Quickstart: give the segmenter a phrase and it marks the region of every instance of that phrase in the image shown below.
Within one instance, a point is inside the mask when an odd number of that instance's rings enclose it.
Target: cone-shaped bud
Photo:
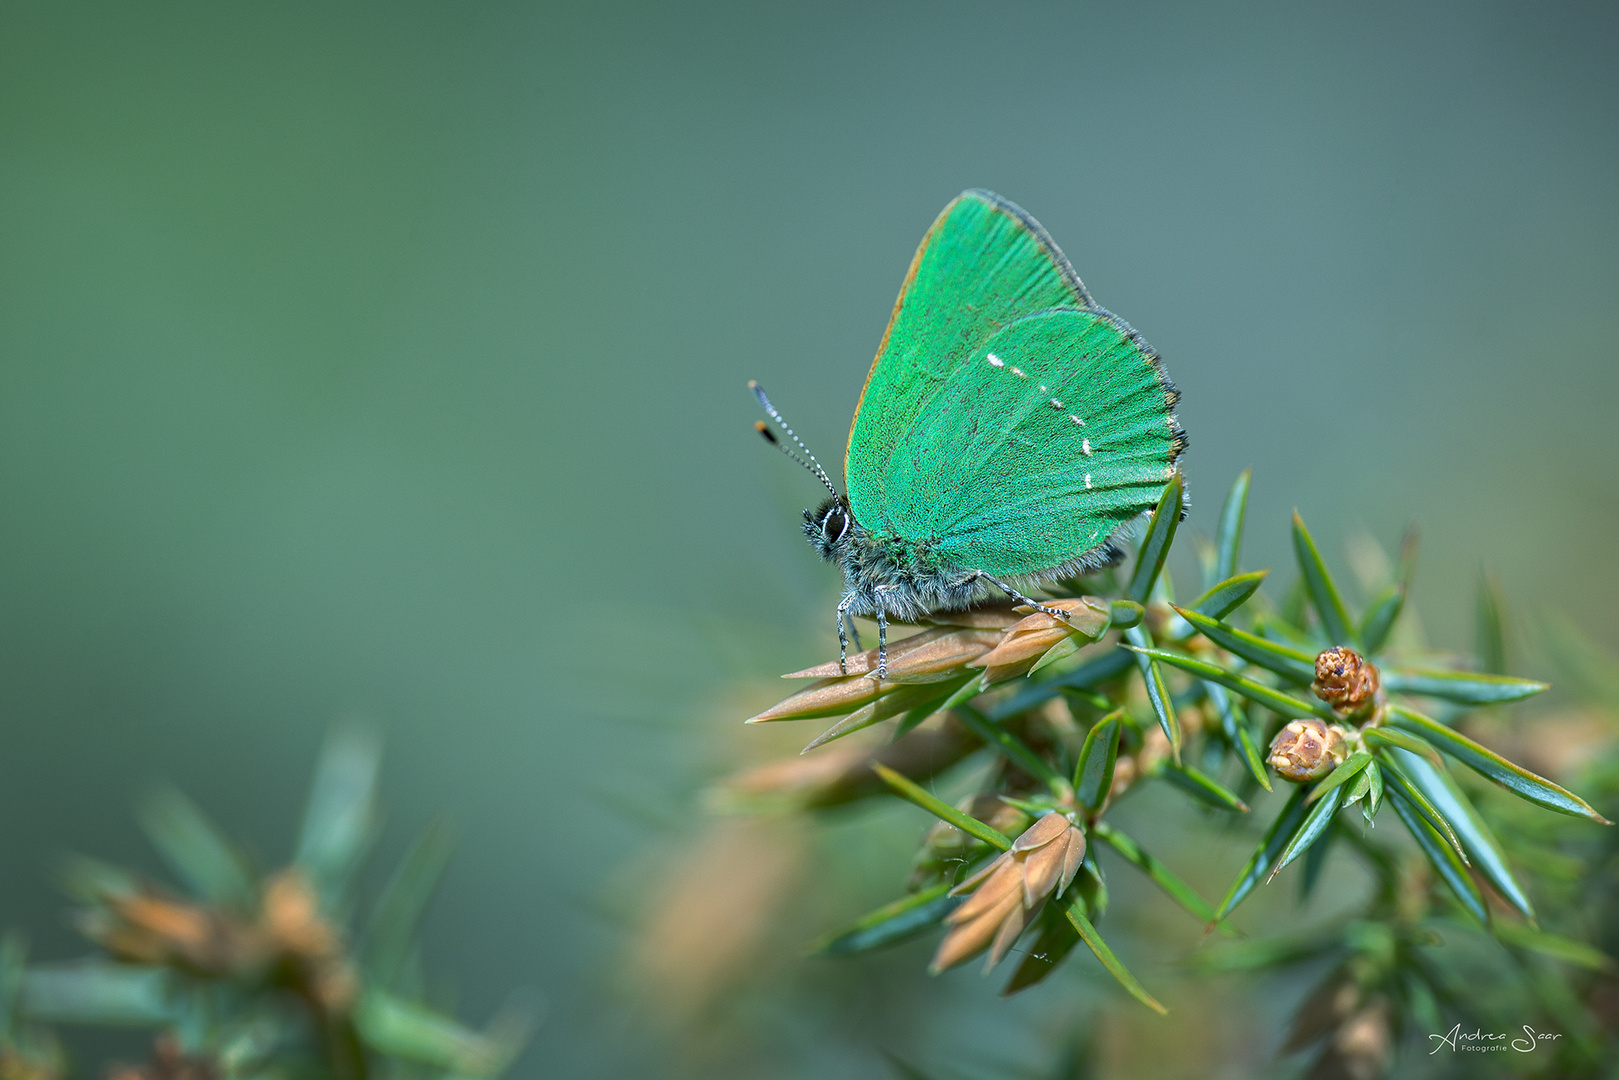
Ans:
[[[785,678],[815,678],[819,681],[749,719],[747,723],[831,717],[847,714],[904,689],[906,685],[939,682],[967,672],[967,665],[990,650],[1002,638],[999,630],[978,628],[935,627],[891,644],[887,678],[880,683],[872,676],[877,666],[877,649],[848,658],[848,674],[842,674],[836,661],[789,674]]]
[[[1280,731],[1272,742],[1267,760],[1281,777],[1297,784],[1325,776],[1342,763],[1347,754],[1344,729],[1313,717],[1292,720]]]
[[[940,944],[929,969],[935,974],[959,963],[989,947],[986,972],[1001,960],[1050,895],[1066,890],[1081,866],[1086,844],[1084,832],[1058,812],[1041,817],[1015,840],[1011,849],[952,891],[957,895],[971,891],[971,896],[945,918],[951,929]]]
[[[1380,677],[1377,667],[1353,650],[1341,646],[1322,651],[1316,659],[1315,677],[1311,685],[1313,692],[1343,716],[1352,716],[1374,705],[1380,686]]]
[[[1034,611],[1009,628],[995,648],[972,661],[970,666],[989,669],[989,682],[994,683],[1024,673],[1053,646],[1070,637],[1076,637],[1085,642],[1095,641],[1107,630],[1111,617],[1108,602],[1092,597],[1080,599],[1060,599],[1042,602],[1045,606],[1066,612],[1066,619],[1061,619],[1041,611]]]

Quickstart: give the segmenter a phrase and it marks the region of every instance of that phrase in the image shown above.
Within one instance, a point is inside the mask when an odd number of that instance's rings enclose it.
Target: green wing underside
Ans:
[[[1150,349],[1122,322],[1094,306],[1061,254],[1028,215],[987,193],[967,192],[946,208],[921,245],[852,424],[845,477],[855,519],[873,532],[933,543],[932,552],[944,565],[1014,576],[1051,570],[1100,546],[1123,524],[1156,503],[1181,447],[1173,416],[1174,394]]]

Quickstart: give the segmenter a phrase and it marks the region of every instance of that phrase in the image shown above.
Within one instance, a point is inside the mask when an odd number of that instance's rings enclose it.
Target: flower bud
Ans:
[[[1107,601],[1090,597],[1081,599],[1070,598],[1042,601],[1043,605],[1066,613],[1062,620],[1042,611],[1034,611],[1009,628],[995,647],[969,662],[969,666],[987,668],[988,683],[996,683],[1025,673],[1052,647],[1071,637],[1083,643],[1097,640],[1109,627],[1110,611]]]
[[[1289,721],[1272,742],[1267,760],[1281,777],[1296,784],[1324,777],[1346,758],[1345,733],[1343,729],[1313,717]]]
[[[1015,840],[1011,848],[952,892],[973,892],[969,899],[944,919],[952,928],[941,943],[929,969],[936,974],[962,961],[988,946],[990,950],[986,970],[1000,961],[1051,894],[1060,894],[1071,884],[1083,858],[1086,844],[1084,832],[1058,812],[1041,817]]]
[[[929,883],[949,876],[969,861],[975,861],[986,845],[981,841],[964,833],[954,825],[938,819],[930,828],[914,860],[910,888],[914,890],[924,887]],[[957,809],[1007,835],[1020,835],[1034,821],[1028,813],[1001,800],[998,795],[985,793],[967,797],[957,804]]]
[[[1345,647],[1335,647],[1320,653],[1317,658],[1312,689],[1317,696],[1331,705],[1336,711],[1346,716],[1355,715],[1373,704],[1380,689],[1380,679],[1377,667],[1366,660],[1353,650]]]

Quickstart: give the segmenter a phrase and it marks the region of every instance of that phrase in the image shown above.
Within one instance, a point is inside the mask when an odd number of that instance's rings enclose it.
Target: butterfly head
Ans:
[[[825,561],[836,561],[843,547],[849,542],[854,521],[845,499],[839,496],[826,499],[815,511],[805,510],[803,529],[808,540]]]
[[[803,527],[806,536],[825,560],[834,561],[850,540],[854,522],[846,497],[840,495],[820,463],[786,423],[757,383],[749,383],[750,387],[763,408],[802,452],[802,456],[778,440],[767,424],[760,422],[755,428],[763,438],[811,473],[827,490],[830,496],[815,511],[805,510]]]

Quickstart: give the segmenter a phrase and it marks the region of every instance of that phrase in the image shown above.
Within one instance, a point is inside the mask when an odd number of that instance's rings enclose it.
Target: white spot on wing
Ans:
[[[1088,456],[1092,454],[1092,449],[1088,438],[1082,440],[1082,450],[1084,454]]]
[[[1062,402],[1056,398],[1051,398],[1051,404],[1055,407],[1060,410],[1063,406]]]
[[[1089,490],[1092,488],[1092,474],[1085,474],[1084,480],[1086,489]]]
[[[1026,374],[1020,368],[1013,366],[1009,369],[1011,373],[1021,378],[1026,377]]]
[[[1049,388],[1042,383],[1040,386],[1040,391],[1043,393],[1049,393]]]
[[[999,368],[1004,367],[1004,362],[992,353],[987,355],[988,362],[994,367]]]
[[[1083,426],[1085,425],[1085,421],[1081,418],[1075,415],[1070,414],[1069,419],[1073,421],[1076,425]]]

